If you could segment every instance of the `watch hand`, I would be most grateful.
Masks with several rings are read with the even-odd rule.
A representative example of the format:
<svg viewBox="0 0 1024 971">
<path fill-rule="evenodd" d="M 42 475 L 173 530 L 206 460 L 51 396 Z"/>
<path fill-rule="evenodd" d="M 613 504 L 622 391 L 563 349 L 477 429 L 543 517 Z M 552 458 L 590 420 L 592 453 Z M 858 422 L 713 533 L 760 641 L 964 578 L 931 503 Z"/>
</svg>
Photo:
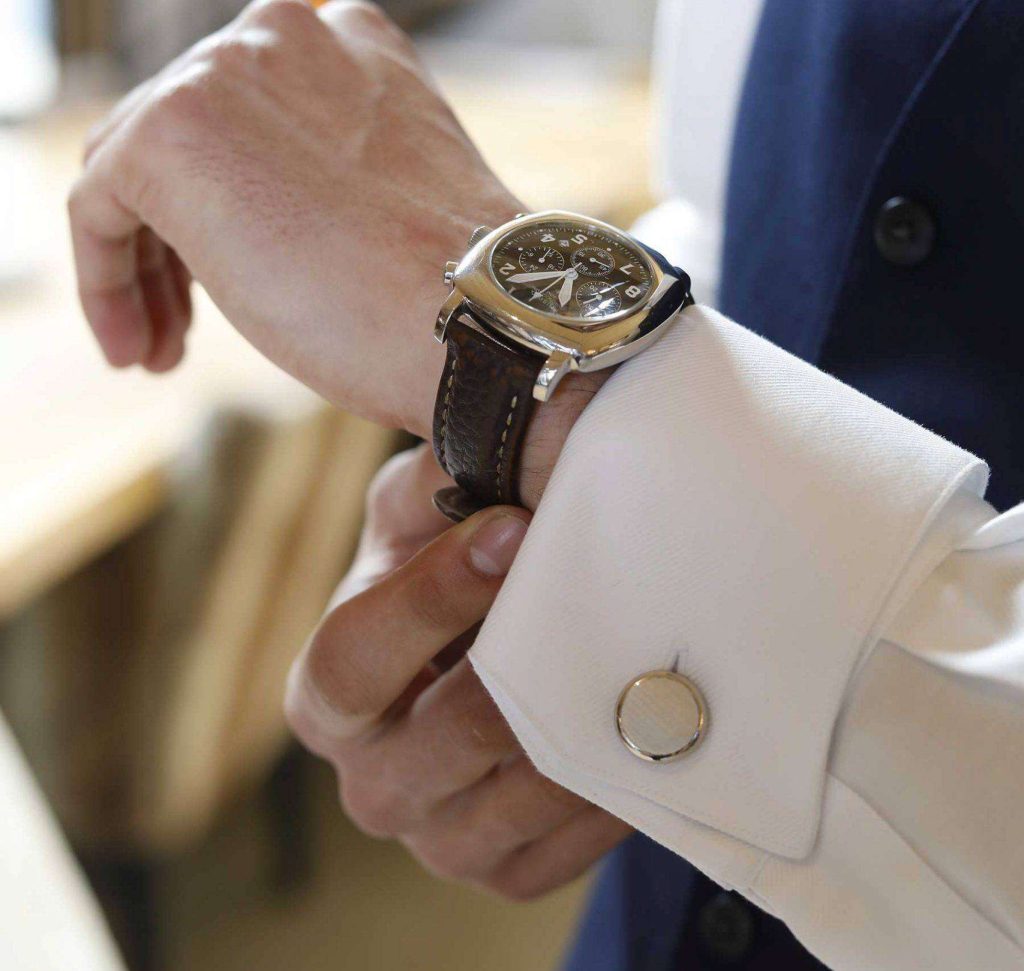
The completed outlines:
<svg viewBox="0 0 1024 971">
<path fill-rule="evenodd" d="M 558 294 L 559 305 L 563 307 L 570 301 L 572 294 L 573 284 L 576 278 L 575 274 L 571 275 L 567 273 Z"/>
<path fill-rule="evenodd" d="M 563 271 L 558 274 L 558 278 L 554 280 L 544 288 L 536 292 L 534 296 L 539 296 L 545 293 L 549 290 L 563 277 L 568 277 L 568 274 L 572 271 Z"/>
<path fill-rule="evenodd" d="M 555 279 L 552 283 L 542 289 L 535 291 L 531 299 L 534 299 L 544 294 L 559 281 Z"/>
<path fill-rule="evenodd" d="M 508 283 L 526 283 L 554 277 L 562 277 L 567 271 L 554 271 L 549 270 L 545 271 L 531 272 L 515 274 L 506 278 Z"/>
<path fill-rule="evenodd" d="M 610 284 L 603 284 L 600 289 L 593 292 L 585 298 L 582 298 L 583 302 L 588 302 L 601 297 L 604 294 L 609 292 L 622 285 L 621 281 L 620 283 Z"/>
</svg>

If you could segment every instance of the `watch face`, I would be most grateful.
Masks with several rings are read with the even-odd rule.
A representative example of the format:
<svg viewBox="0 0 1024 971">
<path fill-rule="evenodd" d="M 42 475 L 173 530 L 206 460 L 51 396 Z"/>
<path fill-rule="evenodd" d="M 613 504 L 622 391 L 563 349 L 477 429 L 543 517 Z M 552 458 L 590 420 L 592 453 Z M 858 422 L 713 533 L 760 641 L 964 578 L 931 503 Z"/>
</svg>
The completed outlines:
<svg viewBox="0 0 1024 971">
<path fill-rule="evenodd" d="M 649 260 L 640 248 L 612 233 L 594 226 L 567 221 L 551 221 L 514 228 L 497 243 L 491 257 L 492 273 L 503 289 L 515 300 L 538 311 L 565 319 L 579 327 L 588 327 L 635 310 L 649 298 L 653 281 Z"/>
</svg>

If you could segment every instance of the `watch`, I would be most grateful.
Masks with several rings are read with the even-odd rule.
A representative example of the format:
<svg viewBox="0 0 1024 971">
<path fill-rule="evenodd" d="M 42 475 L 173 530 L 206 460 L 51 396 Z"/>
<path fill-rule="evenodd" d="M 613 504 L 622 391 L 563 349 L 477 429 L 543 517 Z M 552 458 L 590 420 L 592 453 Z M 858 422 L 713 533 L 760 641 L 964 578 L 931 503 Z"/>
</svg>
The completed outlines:
<svg viewBox="0 0 1024 971">
<path fill-rule="evenodd" d="M 482 226 L 473 231 L 466 256 L 445 266 L 444 279 L 452 290 L 436 318 L 435 337 L 447 345 L 447 356 L 438 391 L 433 421 L 433 445 L 438 461 L 457 483 L 457 490 L 443 490 L 434 501 L 450 518 L 461 519 L 476 509 L 499 503 L 518 504 L 518 451 L 535 406 L 548 400 L 562 379 L 572 371 L 588 372 L 613 366 L 637 354 L 659 338 L 683 308 L 693 303 L 688 274 L 625 232 L 599 220 L 563 211 L 553 210 L 521 215 L 497 228 Z"/>
</svg>

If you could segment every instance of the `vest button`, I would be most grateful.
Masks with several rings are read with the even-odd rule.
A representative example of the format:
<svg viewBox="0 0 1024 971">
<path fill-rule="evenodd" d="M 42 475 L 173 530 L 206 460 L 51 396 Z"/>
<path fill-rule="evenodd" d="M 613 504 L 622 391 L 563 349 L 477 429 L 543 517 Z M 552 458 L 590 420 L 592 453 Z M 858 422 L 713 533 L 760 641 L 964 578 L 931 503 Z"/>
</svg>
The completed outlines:
<svg viewBox="0 0 1024 971">
<path fill-rule="evenodd" d="M 748 904 L 733 893 L 722 891 L 713 897 L 698 910 L 697 917 L 697 928 L 700 948 L 706 957 L 717 964 L 732 965 L 738 964 L 748 957 L 753 947 L 756 929 L 755 919 Z"/>
<path fill-rule="evenodd" d="M 874 239 L 880 255 L 889 263 L 900 266 L 914 266 L 924 261 L 932 251 L 936 233 L 936 225 L 933 216 L 922 203 L 902 196 L 896 196 L 886 201 L 880 208 L 875 220 Z"/>
</svg>

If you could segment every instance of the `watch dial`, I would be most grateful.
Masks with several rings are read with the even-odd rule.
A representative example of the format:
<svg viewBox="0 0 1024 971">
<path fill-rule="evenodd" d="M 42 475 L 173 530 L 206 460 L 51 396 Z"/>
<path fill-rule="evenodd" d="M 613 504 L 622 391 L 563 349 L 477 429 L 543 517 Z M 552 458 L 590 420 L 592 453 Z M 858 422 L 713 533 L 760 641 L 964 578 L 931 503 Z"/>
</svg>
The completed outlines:
<svg viewBox="0 0 1024 971">
<path fill-rule="evenodd" d="M 505 291 L 519 302 L 538 311 L 568 319 L 583 327 L 599 323 L 615 315 L 637 309 L 650 295 L 652 280 L 649 260 L 639 248 L 600 228 L 567 221 L 553 221 L 511 230 L 494 248 L 491 259 L 492 274 Z"/>
</svg>

